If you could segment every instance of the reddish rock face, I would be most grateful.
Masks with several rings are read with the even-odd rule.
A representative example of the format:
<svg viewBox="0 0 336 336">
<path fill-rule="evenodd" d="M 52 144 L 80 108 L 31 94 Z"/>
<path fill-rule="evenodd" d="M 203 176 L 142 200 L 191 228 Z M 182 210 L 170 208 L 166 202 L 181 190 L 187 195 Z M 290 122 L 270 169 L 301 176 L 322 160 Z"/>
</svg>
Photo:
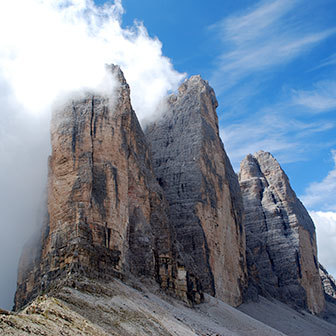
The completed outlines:
<svg viewBox="0 0 336 336">
<path fill-rule="evenodd" d="M 172 244 L 172 232 L 168 224 L 166 201 L 153 173 L 146 140 L 130 103 L 129 88 L 119 67 L 112 66 L 110 69 L 116 80 L 116 91 L 110 96 L 94 94 L 87 94 L 84 98 L 75 100 L 54 113 L 51 133 L 52 153 L 49 160 L 48 201 L 48 214 L 39 246 L 33 243 L 33 249 L 26 249 L 21 258 L 15 304 L 17 310 L 39 293 L 50 286 L 53 280 L 66 277 L 70 274 L 76 273 L 95 278 L 122 277 L 130 273 L 139 276 L 154 278 L 165 288 L 169 289 L 186 300 L 191 294 L 195 296 L 196 286 L 188 291 L 187 277 L 178 277 L 177 257 Z"/>
<path fill-rule="evenodd" d="M 217 102 L 213 89 L 199 76 L 193 76 L 180 86 L 178 94 L 169 97 L 166 106 L 167 110 L 159 120 L 148 126 L 145 132 L 152 148 L 154 170 L 163 189 L 169 205 L 169 218 L 176 231 L 178 245 L 188 273 L 197 275 L 204 291 L 219 298 L 232 305 L 236 306 L 242 303 L 244 288 L 246 284 L 245 243 L 245 237 L 242 221 L 242 200 L 237 177 L 232 168 L 219 136 L 217 113 L 216 112 Z"/>
<path fill-rule="evenodd" d="M 244 224 L 246 233 L 247 259 L 250 285 L 256 286 L 262 295 L 269 295 L 296 307 L 308 309 L 312 313 L 321 313 L 325 307 L 325 302 L 318 267 L 315 227 L 308 213 L 290 186 L 288 178 L 274 157 L 269 153 L 261 151 L 253 155 L 248 155 L 241 163 L 239 178 L 244 202 L 245 214 Z"/>
</svg>

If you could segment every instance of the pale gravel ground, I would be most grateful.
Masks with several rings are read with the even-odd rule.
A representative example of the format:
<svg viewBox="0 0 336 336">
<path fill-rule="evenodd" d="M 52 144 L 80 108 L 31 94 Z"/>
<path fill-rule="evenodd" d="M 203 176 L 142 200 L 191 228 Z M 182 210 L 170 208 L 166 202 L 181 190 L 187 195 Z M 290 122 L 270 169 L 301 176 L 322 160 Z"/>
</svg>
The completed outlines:
<svg viewBox="0 0 336 336">
<path fill-rule="evenodd" d="M 78 283 L 84 284 L 81 290 L 67 287 L 57 293 L 55 297 L 41 297 L 27 308 L 21 314 L 5 315 L 0 315 L 0 335 L 121 335 L 188 336 L 201 335 L 214 336 L 280 336 L 285 334 L 210 296 L 206 296 L 206 302 L 192 309 L 186 306 L 179 301 L 165 295 L 153 284 L 142 285 L 137 281 L 135 289 L 117 280 L 107 284 L 89 281 L 85 279 Z M 325 333 L 331 325 L 312 316 L 305 317 L 301 321 L 300 314 L 280 304 L 269 303 L 261 299 L 260 304 L 245 305 L 241 308 L 246 310 L 250 315 L 252 310 L 260 320 L 260 315 L 267 316 L 273 327 L 277 327 L 279 323 L 288 323 L 292 326 L 291 318 L 298 322 L 295 335 L 336 335 L 336 333 Z M 321 334 L 308 334 L 314 323 Z M 278 313 L 285 315 L 277 325 Z M 273 315 L 269 313 L 270 308 L 274 311 Z M 298 333 L 305 329 L 306 333 Z"/>
<path fill-rule="evenodd" d="M 243 312 L 260 321 L 267 324 L 289 336 L 336 336 L 336 325 L 329 323 L 322 319 L 312 315 L 304 311 L 298 312 L 284 304 L 275 300 L 270 301 L 260 296 L 260 302 L 256 304 L 256 303 L 243 304 L 238 309 Z"/>
</svg>

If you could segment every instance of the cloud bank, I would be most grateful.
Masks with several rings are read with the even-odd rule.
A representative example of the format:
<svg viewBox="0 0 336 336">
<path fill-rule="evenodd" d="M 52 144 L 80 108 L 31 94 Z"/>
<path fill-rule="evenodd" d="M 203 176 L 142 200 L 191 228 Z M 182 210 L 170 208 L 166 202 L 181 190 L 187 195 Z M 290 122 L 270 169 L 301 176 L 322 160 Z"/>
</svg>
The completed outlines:
<svg viewBox="0 0 336 336">
<path fill-rule="evenodd" d="M 174 70 L 169 59 L 163 56 L 161 42 L 156 38 L 151 38 L 142 23 L 136 22 L 132 27 L 122 28 L 123 6 L 119 0 L 99 8 L 90 0 L 12 0 L 0 2 L 0 84 L 1 121 L 0 128 L 0 155 L 1 159 L 0 178 L 0 265 L 1 269 L 0 286 L 0 307 L 11 308 L 15 286 L 17 264 L 23 243 L 31 234 L 37 224 L 44 193 L 47 171 L 47 158 L 49 151 L 49 123 L 51 106 L 56 99 L 69 91 L 77 91 L 83 89 L 93 89 L 102 84 L 105 74 L 105 64 L 113 63 L 120 65 L 130 86 L 132 103 L 140 120 L 144 121 L 155 116 L 157 103 L 171 90 L 175 90 L 184 76 Z"/>
<path fill-rule="evenodd" d="M 132 90 L 132 101 L 139 118 L 143 119 L 151 115 L 161 97 L 176 87 L 183 76 L 174 70 L 169 60 L 162 55 L 160 40 L 150 37 L 142 23 L 135 23 L 133 27 L 123 29 L 121 25 L 123 10 L 120 0 L 116 0 L 115 4 L 98 7 L 90 0 L 13 0 L 0 5 L 0 28 L 3 33 L 0 38 L 0 62 L 1 76 L 8 81 L 20 103 L 33 114 L 41 113 L 57 95 L 69 90 L 94 87 L 100 84 L 104 76 L 106 63 L 114 63 L 120 65 Z"/>
<path fill-rule="evenodd" d="M 336 261 L 335 257 L 336 253 L 336 212 L 310 211 L 310 214 L 315 224 L 316 228 L 318 248 L 318 257 L 321 264 L 326 267 L 327 271 L 335 276 L 336 274 Z"/>
<path fill-rule="evenodd" d="M 336 202 L 335 198 L 336 188 L 336 151 L 332 149 L 331 154 L 334 164 L 334 166 L 322 181 L 311 183 L 300 198 L 308 209 L 312 209 L 309 212 L 315 224 L 317 237 L 319 260 L 324 267 L 336 277 L 336 261 L 335 257 L 336 253 Z"/>
</svg>

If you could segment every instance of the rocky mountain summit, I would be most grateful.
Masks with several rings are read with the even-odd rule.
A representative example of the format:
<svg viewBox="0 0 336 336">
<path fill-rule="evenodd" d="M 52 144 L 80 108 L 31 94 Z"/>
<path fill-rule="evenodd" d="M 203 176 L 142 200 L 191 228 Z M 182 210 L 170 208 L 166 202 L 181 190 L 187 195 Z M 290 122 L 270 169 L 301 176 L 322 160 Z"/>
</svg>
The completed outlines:
<svg viewBox="0 0 336 336">
<path fill-rule="evenodd" d="M 197 288 L 196 280 L 186 272 L 183 265 L 178 262 L 178 254 L 174 247 L 174 234 L 170 227 L 167 215 L 167 202 L 152 170 L 150 154 L 145 137 L 131 105 L 129 88 L 119 67 L 111 66 L 109 70 L 116 80 L 116 89 L 110 97 L 91 93 L 86 94 L 84 98 L 76 99 L 59 109 L 53 114 L 51 135 L 52 153 L 49 159 L 48 199 L 47 216 L 38 245 L 28 246 L 23 253 L 19 267 L 18 284 L 15 300 L 15 309 L 19 309 L 37 295 L 51 286 L 54 280 L 64 278 L 73 273 L 82 274 L 92 278 L 124 277 L 128 274 L 154 278 L 165 288 L 185 300 L 201 301 L 201 293 Z"/>
<path fill-rule="evenodd" d="M 244 202 L 245 217 L 244 222 L 246 232 L 247 260 L 250 286 L 257 288 L 260 295 L 269 295 L 295 307 L 306 308 L 314 314 L 320 314 L 325 308 L 325 303 L 318 266 L 315 229 L 314 224 L 305 208 L 296 196 L 289 183 L 288 178 L 274 157 L 269 153 L 261 151 L 253 155 L 249 155 L 242 161 L 239 174 L 239 179 Z"/>
<path fill-rule="evenodd" d="M 154 171 L 163 190 L 169 204 L 169 219 L 175 230 L 178 245 L 187 270 L 199 277 L 203 290 L 235 306 L 241 304 L 243 300 L 243 292 L 246 285 L 245 244 L 245 236 L 242 220 L 243 206 L 237 177 L 226 154 L 219 135 L 217 114 L 216 109 L 218 104 L 213 89 L 199 76 L 193 76 L 182 84 L 177 94 L 172 95 L 167 99 L 165 112 L 160 119 L 147 127 L 145 133 L 151 145 Z"/>
<path fill-rule="evenodd" d="M 239 177 L 234 172 L 219 135 L 216 98 L 213 89 L 199 76 L 192 76 L 181 85 L 177 93 L 166 98 L 162 104 L 162 114 L 143 131 L 131 104 L 129 87 L 119 67 L 112 65 L 107 68 L 115 86 L 109 93 L 89 92 L 75 95 L 53 112 L 51 128 L 52 151 L 49 158 L 48 191 L 45 215 L 41 232 L 24 247 L 20 261 L 14 310 L 19 313 L 0 312 L 0 333 L 11 335 L 41 334 L 104 335 L 295 335 L 332 335 L 335 326 L 311 314 L 323 314 L 328 306 L 330 322 L 336 323 L 336 305 L 325 301 L 320 274 L 325 292 L 332 297 L 335 284 L 324 268 L 318 264 L 314 224 L 291 188 L 287 176 L 270 153 L 260 152 L 249 156 L 242 162 Z M 284 326 L 268 315 L 279 312 L 296 323 Z M 271 302 L 257 295 L 272 298 Z M 287 304 L 301 312 L 293 311 Z"/>
</svg>

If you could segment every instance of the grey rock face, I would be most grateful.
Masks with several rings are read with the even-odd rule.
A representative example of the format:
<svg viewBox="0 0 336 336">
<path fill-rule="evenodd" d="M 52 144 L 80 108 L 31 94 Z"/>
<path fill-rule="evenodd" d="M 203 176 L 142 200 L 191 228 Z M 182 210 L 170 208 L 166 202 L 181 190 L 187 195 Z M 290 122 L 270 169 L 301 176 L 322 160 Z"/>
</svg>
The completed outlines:
<svg viewBox="0 0 336 336">
<path fill-rule="evenodd" d="M 253 155 L 248 155 L 241 163 L 239 178 L 244 203 L 245 213 L 244 223 L 246 234 L 247 260 L 250 288 L 254 286 L 261 295 L 271 296 L 294 306 L 307 309 L 313 313 L 320 313 L 324 310 L 325 304 L 318 268 L 315 227 L 308 213 L 293 191 L 286 175 L 278 163 L 270 153 L 260 151 Z"/>
<path fill-rule="evenodd" d="M 242 295 L 246 280 L 244 231 L 242 223 L 242 201 L 237 177 L 232 168 L 219 136 L 218 123 L 216 111 L 217 102 L 213 89 L 199 76 L 193 76 L 181 85 L 178 94 L 170 96 L 166 103 L 166 111 L 160 119 L 146 128 L 145 133 L 151 145 L 153 160 L 153 168 L 169 204 L 169 218 L 176 231 L 177 239 L 177 244 L 188 273 L 196 275 L 200 280 L 203 290 L 224 300 L 232 305 L 239 305 L 242 301 Z"/>
<path fill-rule="evenodd" d="M 329 274 L 327 270 L 319 263 L 319 272 L 322 282 L 324 292 L 327 298 L 331 298 L 334 303 L 336 303 L 336 281 L 333 277 L 333 276 Z"/>
</svg>

